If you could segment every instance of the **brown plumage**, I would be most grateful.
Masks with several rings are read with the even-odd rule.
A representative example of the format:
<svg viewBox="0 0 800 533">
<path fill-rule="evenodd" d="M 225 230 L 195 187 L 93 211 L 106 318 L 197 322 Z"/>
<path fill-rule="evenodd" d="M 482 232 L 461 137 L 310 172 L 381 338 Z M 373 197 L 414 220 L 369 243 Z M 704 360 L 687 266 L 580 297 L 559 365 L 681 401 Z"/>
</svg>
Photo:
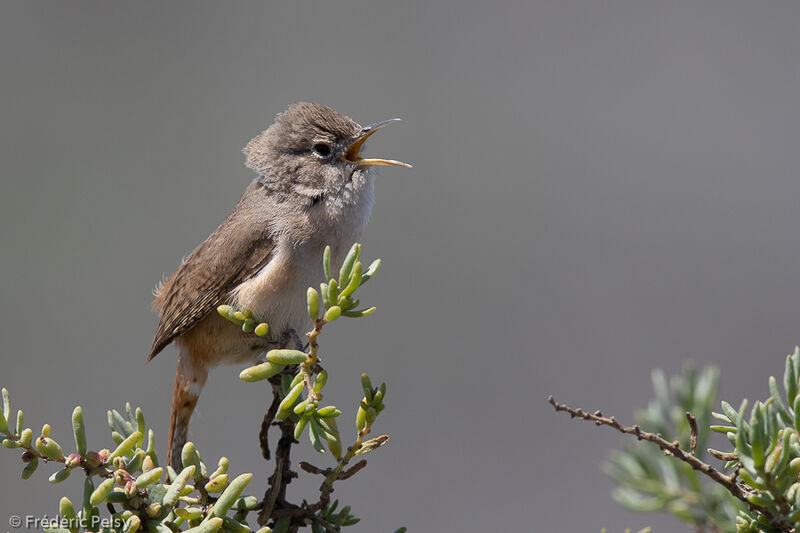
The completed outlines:
<svg viewBox="0 0 800 533">
<path fill-rule="evenodd" d="M 194 326 L 211 311 L 226 301 L 231 291 L 266 265 L 271 258 L 275 248 L 275 243 L 266 225 L 253 225 L 252 212 L 249 204 L 258 201 L 257 193 L 266 194 L 265 189 L 256 182 L 250 187 L 218 229 L 185 258 L 179 267 L 157 290 L 153 306 L 158 309 L 161 317 L 150 352 L 148 362 L 176 338 Z"/>
<path fill-rule="evenodd" d="M 373 203 L 373 165 L 409 166 L 390 160 L 360 158 L 358 153 L 364 140 L 384 123 L 362 128 L 349 118 L 320 104 L 299 102 L 277 117 L 276 122 L 246 145 L 247 165 L 259 174 L 218 229 L 183 260 L 178 269 L 157 289 L 153 306 L 160 318 L 148 361 L 175 340 L 179 353 L 170 417 L 168 463 L 179 467 L 181 450 L 187 438 L 190 418 L 210 369 L 218 364 L 252 362 L 283 333 L 311 326 L 305 311 L 305 290 L 320 281 L 319 260 L 325 245 L 331 245 L 334 261 L 339 261 L 369 219 Z M 251 310 L 257 318 L 270 323 L 273 339 L 262 339 L 245 333 L 219 316 L 214 310 L 224 303 Z"/>
</svg>

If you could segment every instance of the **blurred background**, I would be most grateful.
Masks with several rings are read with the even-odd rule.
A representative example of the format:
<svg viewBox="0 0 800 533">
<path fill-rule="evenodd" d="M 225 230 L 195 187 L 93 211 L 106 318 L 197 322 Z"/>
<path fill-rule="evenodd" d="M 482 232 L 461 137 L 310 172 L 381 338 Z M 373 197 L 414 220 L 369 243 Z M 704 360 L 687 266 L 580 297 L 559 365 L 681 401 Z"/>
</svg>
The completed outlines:
<svg viewBox="0 0 800 533">
<path fill-rule="evenodd" d="M 414 170 L 383 169 L 377 183 L 377 205 L 363 240 L 365 257 L 384 259 L 378 278 L 363 290 L 362 300 L 379 308 L 369 319 L 340 321 L 320 338 L 331 378 L 326 398 L 350 414 L 359 400 L 359 373 L 388 382 L 387 408 L 374 429 L 393 438 L 354 479 L 337 484 L 336 493 L 363 521 L 347 531 L 514 531 L 611 531 L 654 525 L 659 532 L 684 530 L 669 517 L 633 515 L 614 504 L 599 463 L 624 439 L 611 430 L 573 421 L 547 406 L 546 396 L 628 420 L 651 399 L 650 369 L 678 372 L 686 360 L 722 366 L 723 399 L 765 398 L 768 375 L 782 373 L 784 356 L 800 341 L 800 238 L 798 218 L 800 151 L 800 4 L 793 1 L 615 1 L 259 3 L 175 2 L 44 2 L 6 0 L 0 9 L 0 275 L 0 380 L 36 431 L 44 421 L 70 450 L 70 413 L 83 404 L 92 446 L 111 446 L 104 413 L 129 401 L 142 407 L 164 450 L 175 359 L 173 347 L 144 365 L 158 318 L 150 312 L 151 288 L 218 225 L 254 176 L 243 165 L 242 147 L 292 101 L 320 101 L 365 124 L 397 115 L 405 120 L 371 139 L 368 154 L 412 162 Z M 260 459 L 257 435 L 269 395 L 263 387 L 238 382 L 239 367 L 223 367 L 212 373 L 192 422 L 192 437 L 208 463 L 227 453 L 233 472 L 254 471 L 252 492 L 259 495 L 273 466 Z M 16 452 L 0 452 L 0 528 L 11 514 L 54 514 L 65 487 L 47 484 L 50 467 L 21 483 Z M 294 500 L 313 495 L 320 480 L 304 474 L 289 487 Z M 305 439 L 294 456 L 324 464 Z M 81 476 L 72 476 L 65 489 L 77 499 Z M 341 420 L 343 433 L 355 431 L 352 420 Z"/>
</svg>

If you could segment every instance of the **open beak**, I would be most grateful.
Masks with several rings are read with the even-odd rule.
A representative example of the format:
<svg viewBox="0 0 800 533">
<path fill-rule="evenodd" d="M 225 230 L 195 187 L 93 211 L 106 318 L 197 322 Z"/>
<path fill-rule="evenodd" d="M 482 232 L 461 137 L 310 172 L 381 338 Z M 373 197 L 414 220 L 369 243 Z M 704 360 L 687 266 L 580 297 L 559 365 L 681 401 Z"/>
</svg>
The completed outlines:
<svg viewBox="0 0 800 533">
<path fill-rule="evenodd" d="M 378 130 L 391 123 L 401 121 L 398 117 L 378 122 L 364 127 L 360 135 L 348 148 L 341 160 L 351 163 L 354 163 L 360 166 L 371 166 L 376 165 L 395 166 L 409 168 L 413 168 L 410 164 L 394 160 L 373 158 L 363 158 L 358 155 L 365 141 Z"/>
</svg>

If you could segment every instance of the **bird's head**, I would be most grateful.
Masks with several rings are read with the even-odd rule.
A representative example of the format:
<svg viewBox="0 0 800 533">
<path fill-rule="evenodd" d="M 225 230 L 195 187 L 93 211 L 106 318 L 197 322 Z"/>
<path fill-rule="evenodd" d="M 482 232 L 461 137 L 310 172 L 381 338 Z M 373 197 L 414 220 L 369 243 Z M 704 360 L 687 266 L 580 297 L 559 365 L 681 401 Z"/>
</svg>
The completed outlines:
<svg viewBox="0 0 800 533">
<path fill-rule="evenodd" d="M 359 201 L 360 191 L 371 184 L 371 168 L 381 165 L 411 167 L 407 163 L 387 159 L 363 158 L 360 154 L 366 140 L 380 128 L 400 119 L 391 119 L 363 127 L 348 117 L 322 104 L 302 102 L 290 105 L 286 111 L 278 115 L 274 124 L 250 141 L 244 150 L 247 157 L 246 164 L 260 175 L 269 187 L 285 194 L 306 197 L 310 206 L 324 200 L 334 199 L 339 202 Z"/>
</svg>

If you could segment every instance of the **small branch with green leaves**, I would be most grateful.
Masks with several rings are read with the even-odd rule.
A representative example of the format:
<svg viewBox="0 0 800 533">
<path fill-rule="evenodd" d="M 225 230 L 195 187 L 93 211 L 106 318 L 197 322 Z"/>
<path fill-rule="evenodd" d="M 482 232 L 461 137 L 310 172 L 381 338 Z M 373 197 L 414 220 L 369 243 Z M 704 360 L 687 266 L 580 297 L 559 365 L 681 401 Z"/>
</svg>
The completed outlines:
<svg viewBox="0 0 800 533">
<path fill-rule="evenodd" d="M 0 416 L 0 433 L 5 435 L 3 443 L 6 448 L 23 448 L 23 479 L 30 478 L 41 461 L 63 463 L 64 467 L 50 476 L 50 483 L 62 482 L 75 470 L 82 470 L 85 476 L 82 504 L 77 509 L 69 498 L 63 497 L 59 504 L 60 526 L 45 529 L 52 533 L 76 533 L 80 531 L 97 531 L 101 524 L 101 506 L 105 505 L 110 515 L 111 527 L 107 531 L 126 533 L 134 533 L 139 530 L 167 532 L 185 529 L 194 533 L 213 533 L 223 528 L 228 531 L 251 531 L 245 521 L 247 513 L 256 509 L 257 498 L 240 495 L 252 478 L 252 474 L 243 474 L 230 481 L 227 472 L 229 459 L 221 458 L 215 471 L 209 475 L 191 441 L 183 449 L 184 469 L 179 473 L 168 467 L 159 467 L 155 448 L 154 431 L 146 427 L 142 410 L 126 404 L 125 414 L 113 410 L 108 412 L 108 424 L 116 446 L 113 450 L 103 449 L 94 452 L 88 448 L 82 409 L 77 406 L 73 412 L 72 423 L 76 452 L 65 456 L 60 445 L 51 435 L 50 426 L 46 424 L 37 440 L 32 443 L 32 430 L 24 427 L 22 411 L 18 413 L 15 428 L 9 428 L 7 422 L 11 407 L 10 394 L 3 388 L 3 410 Z M 148 434 L 148 445 L 144 447 L 144 434 Z M 262 528 L 259 533 L 268 533 L 270 528 Z"/>
<path fill-rule="evenodd" d="M 335 481 L 350 477 L 366 465 L 366 460 L 362 460 L 347 471 L 343 470 L 354 457 L 367 454 L 384 445 L 390 439 L 386 434 L 367 441 L 362 440 L 371 432 L 371 427 L 377 416 L 384 408 L 383 399 L 385 395 L 386 387 L 384 382 L 377 388 L 373 388 L 367 374 L 362 374 L 362 387 L 364 391 L 364 396 L 361 401 L 357 412 L 356 423 L 358 431 L 355 443 L 349 447 L 346 454 L 338 459 L 336 467 L 321 473 L 326 477 L 320 488 L 321 497 L 318 505 L 323 507 L 328 505 Z"/>
<path fill-rule="evenodd" d="M 267 490 L 258 523 L 265 524 L 279 512 L 289 519 L 289 525 L 312 519 L 313 531 L 337 531 L 336 527 L 354 524 L 359 520 L 349 515 L 332 520 L 330 514 L 330 497 L 335 482 L 352 476 L 367 464 L 362 462 L 347 470 L 345 468 L 353 457 L 374 451 L 388 440 L 386 435 L 364 442 L 378 413 L 384 409 L 385 383 L 374 389 L 366 374 L 362 375 L 363 398 L 357 411 L 356 420 L 358 431 L 355 442 L 343 454 L 341 437 L 336 419 L 343 412 L 334 405 L 320 406 L 329 374 L 320 364 L 318 339 L 324 327 L 342 317 L 362 318 L 374 312 L 376 307 L 357 309 L 360 302 L 354 298 L 355 292 L 375 275 L 381 260 L 374 260 L 365 272 L 360 260 L 361 244 L 354 244 L 340 268 L 337 277 L 333 277 L 330 247 L 326 247 L 323 256 L 323 271 L 326 281 L 321 283 L 319 291 L 309 286 L 306 297 L 307 312 L 315 327 L 308 334 L 308 351 L 283 348 L 271 350 L 266 354 L 266 361 L 243 370 L 239 378 L 247 382 L 271 380 L 278 393 L 265 418 L 265 424 L 275 424 L 281 428 L 282 436 L 276 456 L 276 465 Z M 287 437 L 290 426 L 293 439 L 298 439 L 307 430 L 312 447 L 320 453 L 330 452 L 338 462 L 332 467 L 324 470 L 302 461 L 301 468 L 325 476 L 318 501 L 314 504 L 292 505 L 280 498 L 293 475 L 288 469 L 288 458 L 292 440 Z M 267 323 L 257 323 L 248 310 L 236 310 L 229 306 L 219 306 L 219 314 L 248 331 L 260 336 L 269 336 L 270 329 Z M 262 429 L 262 448 L 266 432 Z"/>
<path fill-rule="evenodd" d="M 579 408 L 574 408 L 556 402 L 552 396 L 547 399 L 556 411 L 567 412 L 571 417 L 594 422 L 598 425 L 603 425 L 611 427 L 622 433 L 635 436 L 639 440 L 644 440 L 656 444 L 664 453 L 682 461 L 686 463 L 694 469 L 706 475 L 716 482 L 723 486 L 734 496 L 747 503 L 747 495 L 737 484 L 735 475 L 726 475 L 698 458 L 689 451 L 682 449 L 678 440 L 668 441 L 658 434 L 642 430 L 639 425 L 625 425 L 619 422 L 614 416 L 606 417 L 599 411 L 589 413 Z"/>
<path fill-rule="evenodd" d="M 61 499 L 58 512 L 64 520 L 57 526 L 46 530 L 55 533 L 77 533 L 81 531 L 98 531 L 103 504 L 111 517 L 111 527 L 103 521 L 104 530 L 113 533 L 134 533 L 138 531 L 213 533 L 220 531 L 239 533 L 288 533 L 310 525 L 313 533 L 340 532 L 342 527 L 358 523 L 349 506 L 338 507 L 338 501 L 330 501 L 334 483 L 351 477 L 366 466 L 364 459 L 347 468 L 352 458 L 374 451 L 389 439 L 385 435 L 365 441 L 378 414 L 385 408 L 386 384 L 374 388 L 366 374 L 360 379 L 365 394 L 356 412 L 357 436 L 344 453 L 336 418 L 343 413 L 333 405 L 321 406 L 328 373 L 321 367 L 318 338 L 324 326 L 342 317 L 362 317 L 371 314 L 376 308 L 355 309 L 360 305 L 353 294 L 376 273 L 381 261 L 376 259 L 365 272 L 360 261 L 361 245 L 353 245 L 335 279 L 331 272 L 330 248 L 326 248 L 322 263 L 327 282 L 307 291 L 307 307 L 315 328 L 308 335 L 308 351 L 285 348 L 286 342 L 278 342 L 282 347 L 268 352 L 264 362 L 241 371 L 240 378 L 246 382 L 269 380 L 273 388 L 273 401 L 264 418 L 259 439 L 266 460 L 270 458 L 268 428 L 276 424 L 281 430 L 275 453 L 275 467 L 263 500 L 242 493 L 253 477 L 249 472 L 230 479 L 228 474 L 229 460 L 223 456 L 210 474 L 193 443 L 187 442 L 182 451 L 182 471 L 159 466 L 153 430 L 146 427 L 143 412 L 126 404 L 125 413 L 108 411 L 108 423 L 116 448 L 91 451 L 87 445 L 82 408 L 76 407 L 72 419 L 76 452 L 65 456 L 61 445 L 50 435 L 51 428 L 46 423 L 36 439 L 32 430 L 25 427 L 23 413 L 19 410 L 13 425 L 10 394 L 3 388 L 0 415 L 0 433 L 4 447 L 22 450 L 23 479 L 31 477 L 41 463 L 58 462 L 62 467 L 50 476 L 51 483 L 60 483 L 76 469 L 86 474 L 82 503 L 77 509 L 67 497 Z M 306 429 L 313 448 L 322 454 L 329 450 L 336 460 L 333 466 L 324 469 L 300 462 L 305 471 L 324 476 L 317 503 L 296 505 L 285 501 L 286 486 L 296 474 L 290 470 L 290 449 Z M 249 311 L 220 306 L 218 312 L 245 332 L 261 337 L 270 337 L 269 324 L 257 320 Z M 256 513 L 260 529 L 251 528 L 247 521 L 249 513 Z M 285 331 L 279 339 L 288 339 Z"/>
<path fill-rule="evenodd" d="M 723 400 L 720 413 L 710 411 L 718 390 L 718 371 L 708 368 L 698 377 L 691 368 L 668 382 L 660 371 L 654 372 L 653 379 L 656 397 L 646 411 L 638 413 L 639 423 L 631 426 L 619 423 L 616 419 L 559 404 L 550 397 L 549 402 L 558 411 L 564 411 L 577 418 L 608 426 L 654 444 L 664 453 L 660 456 L 646 453 L 645 448 L 629 446 L 626 451 L 615 454 L 606 469 L 619 485 L 614 497 L 629 509 L 647 512 L 666 509 L 696 529 L 732 533 L 800 532 L 800 347 L 786 357 L 782 390 L 774 376 L 769 379 L 770 397 L 749 407 L 748 399 L 743 400 L 738 409 Z M 711 432 L 723 433 L 732 447 L 729 452 L 704 447 Z M 725 463 L 722 469 L 715 468 L 702 459 L 700 450 Z M 714 483 L 703 486 L 691 471 L 700 472 Z M 711 417 L 721 420 L 723 424 L 710 424 Z"/>
</svg>

